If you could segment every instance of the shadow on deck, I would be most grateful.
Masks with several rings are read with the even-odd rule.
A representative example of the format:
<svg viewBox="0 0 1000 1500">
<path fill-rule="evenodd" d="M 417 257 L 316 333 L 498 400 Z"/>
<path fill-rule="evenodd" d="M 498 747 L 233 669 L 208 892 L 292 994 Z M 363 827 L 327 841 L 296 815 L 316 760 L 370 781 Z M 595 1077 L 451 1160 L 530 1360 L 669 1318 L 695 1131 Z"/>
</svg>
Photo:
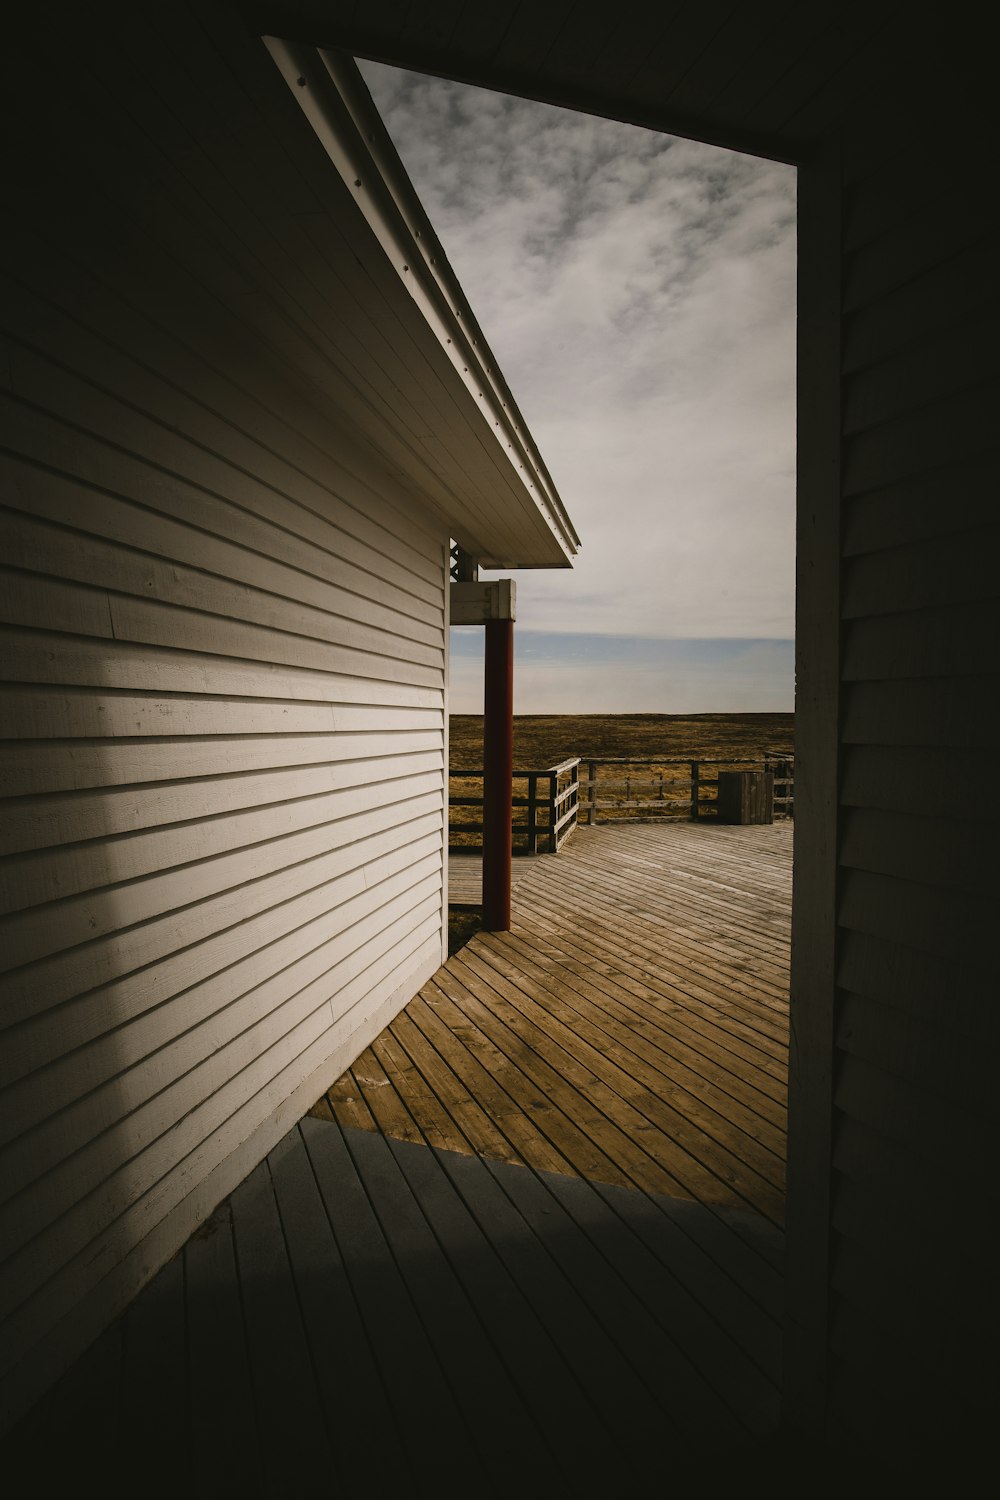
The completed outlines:
<svg viewBox="0 0 1000 1500">
<path fill-rule="evenodd" d="M 595 1494 L 640 1482 L 665 1494 L 682 1477 L 720 1495 L 735 1476 L 775 1479 L 778 1422 L 791 828 L 674 825 L 583 828 L 559 856 L 534 859 L 515 887 L 513 932 L 475 937 L 442 970 L 207 1223 L 22 1426 L 18 1454 L 42 1484 L 53 1460 L 112 1494 L 135 1488 L 285 1496 L 306 1482 L 389 1494 Z"/>
</svg>

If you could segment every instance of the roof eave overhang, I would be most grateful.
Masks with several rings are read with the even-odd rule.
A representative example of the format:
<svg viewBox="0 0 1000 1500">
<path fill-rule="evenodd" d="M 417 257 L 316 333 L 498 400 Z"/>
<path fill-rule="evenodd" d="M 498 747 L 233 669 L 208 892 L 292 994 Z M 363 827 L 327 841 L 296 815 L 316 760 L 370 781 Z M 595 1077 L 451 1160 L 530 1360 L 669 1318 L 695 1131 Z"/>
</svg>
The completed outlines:
<svg viewBox="0 0 1000 1500">
<path fill-rule="evenodd" d="M 446 442 L 438 446 L 433 493 L 428 493 L 426 463 L 415 465 L 413 478 L 422 498 L 446 520 L 455 539 L 486 568 L 529 568 L 569 566 L 580 542 L 575 529 L 386 131 L 353 57 L 267 36 L 263 40 L 369 230 L 364 241 L 367 255 L 380 257 L 394 272 L 388 283 L 401 318 L 448 389 L 469 431 L 463 462 L 450 471 Z M 468 471 L 470 462 L 476 468 L 480 495 L 474 504 Z M 483 505 L 483 490 L 492 491 L 492 503 Z"/>
</svg>

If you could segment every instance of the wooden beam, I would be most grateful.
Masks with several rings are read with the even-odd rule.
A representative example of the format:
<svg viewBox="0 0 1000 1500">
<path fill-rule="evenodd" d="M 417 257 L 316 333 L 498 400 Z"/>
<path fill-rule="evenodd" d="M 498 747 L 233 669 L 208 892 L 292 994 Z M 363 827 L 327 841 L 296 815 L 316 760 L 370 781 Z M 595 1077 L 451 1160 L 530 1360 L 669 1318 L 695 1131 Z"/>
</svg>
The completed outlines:
<svg viewBox="0 0 1000 1500">
<path fill-rule="evenodd" d="M 515 617 L 516 590 L 514 580 L 502 579 L 491 582 L 476 581 L 472 582 L 460 581 L 452 582 L 450 586 L 450 625 L 455 626 L 478 626 L 487 624 L 491 621 L 513 621 Z"/>
</svg>

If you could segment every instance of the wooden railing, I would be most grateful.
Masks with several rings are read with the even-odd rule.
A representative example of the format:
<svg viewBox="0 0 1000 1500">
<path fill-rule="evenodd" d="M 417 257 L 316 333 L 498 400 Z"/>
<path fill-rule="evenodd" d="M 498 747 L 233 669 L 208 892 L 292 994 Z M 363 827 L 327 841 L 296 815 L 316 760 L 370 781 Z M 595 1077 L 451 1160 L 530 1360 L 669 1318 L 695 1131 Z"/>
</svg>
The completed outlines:
<svg viewBox="0 0 1000 1500">
<path fill-rule="evenodd" d="M 782 816 L 792 818 L 794 814 L 794 754 L 787 750 L 764 750 L 763 769 L 771 772 L 774 777 L 774 813 L 776 817 Z"/>
<path fill-rule="evenodd" d="M 719 771 L 754 770 L 769 772 L 774 776 L 774 814 L 778 817 L 794 816 L 794 757 L 787 751 L 765 751 L 762 757 L 741 759 L 727 758 L 706 758 L 675 760 L 616 757 L 582 758 L 585 774 L 580 779 L 579 818 L 591 825 L 603 820 L 655 821 L 686 816 L 696 820 L 715 816 Z M 611 776 L 600 774 L 607 768 L 611 768 Z"/>
<path fill-rule="evenodd" d="M 516 854 L 555 853 L 576 828 L 579 800 L 579 758 L 571 758 L 554 767 L 513 771 L 512 820 L 513 847 Z M 482 847 L 483 821 L 468 810 L 483 809 L 482 781 L 484 773 L 482 768 L 449 770 L 450 781 L 464 784 L 461 790 L 449 796 L 449 846 L 471 851 Z M 470 785 L 478 785 L 478 790 L 469 790 Z"/>
<path fill-rule="evenodd" d="M 620 757 L 572 758 L 552 767 L 514 771 L 512 793 L 512 835 L 515 854 L 556 853 L 580 821 L 593 825 L 601 821 L 657 821 L 668 818 L 714 818 L 720 770 L 760 770 L 772 773 L 774 817 L 792 817 L 794 812 L 794 756 L 787 750 L 768 750 L 756 758 L 641 759 Z M 449 795 L 449 847 L 471 852 L 482 848 L 483 768 L 449 770 L 449 778 L 458 789 Z M 600 774 L 610 768 L 610 776 Z"/>
</svg>

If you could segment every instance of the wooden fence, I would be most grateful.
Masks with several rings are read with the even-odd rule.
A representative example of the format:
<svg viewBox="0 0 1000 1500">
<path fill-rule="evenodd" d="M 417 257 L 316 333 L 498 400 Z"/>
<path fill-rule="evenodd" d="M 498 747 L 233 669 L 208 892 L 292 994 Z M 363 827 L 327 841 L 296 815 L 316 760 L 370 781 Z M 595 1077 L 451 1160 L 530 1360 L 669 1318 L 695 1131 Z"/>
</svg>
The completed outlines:
<svg viewBox="0 0 1000 1500">
<path fill-rule="evenodd" d="M 621 757 L 581 758 L 579 814 L 581 821 L 657 821 L 663 818 L 689 817 L 695 820 L 715 816 L 720 771 L 764 771 L 774 776 L 774 814 L 778 817 L 794 816 L 794 759 L 789 751 L 765 751 L 762 756 L 752 758 L 642 759 Z"/>
<path fill-rule="evenodd" d="M 552 767 L 514 771 L 512 794 L 514 853 L 557 852 L 576 827 L 579 796 L 579 758 L 572 758 Z M 483 821 L 471 810 L 483 808 L 483 768 L 450 770 L 449 775 L 452 784 L 459 783 L 460 789 L 449 796 L 449 843 L 452 848 L 471 850 L 482 847 Z"/>
<path fill-rule="evenodd" d="M 574 757 L 552 767 L 513 771 L 512 820 L 514 853 L 557 852 L 580 821 L 593 824 L 603 821 L 656 821 L 666 818 L 715 818 L 720 771 L 743 770 L 765 771 L 773 776 L 775 818 L 794 816 L 794 756 L 787 750 L 768 750 L 754 759 L 697 758 L 684 760 Z M 450 770 L 449 775 L 455 790 L 449 797 L 449 847 L 471 851 L 482 847 L 482 768 Z"/>
</svg>

